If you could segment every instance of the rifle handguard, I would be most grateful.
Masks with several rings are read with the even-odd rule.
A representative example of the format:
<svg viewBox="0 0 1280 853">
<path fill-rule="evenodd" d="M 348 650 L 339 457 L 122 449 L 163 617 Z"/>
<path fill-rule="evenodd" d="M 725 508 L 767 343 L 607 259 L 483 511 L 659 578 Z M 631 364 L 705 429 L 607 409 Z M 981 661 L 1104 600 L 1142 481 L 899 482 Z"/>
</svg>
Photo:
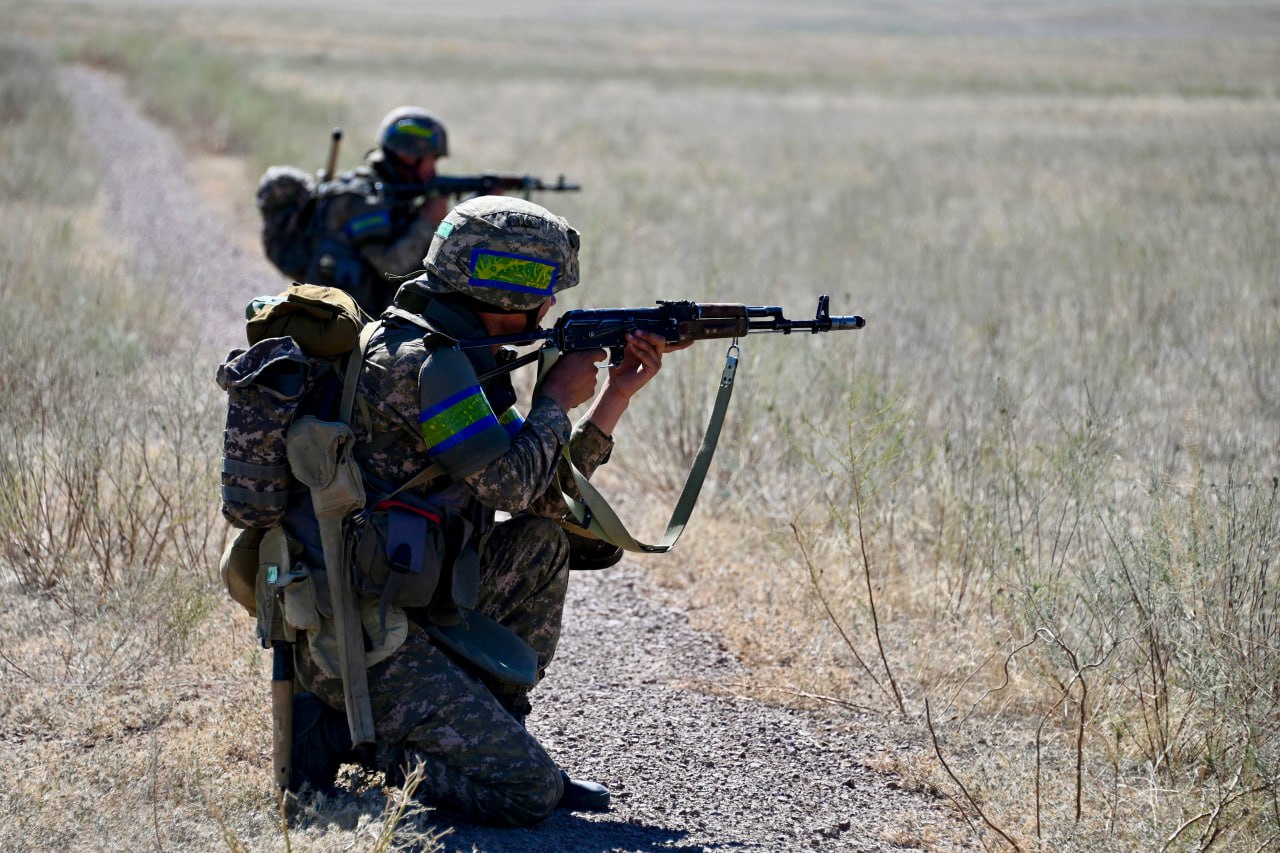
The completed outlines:
<svg viewBox="0 0 1280 853">
<path fill-rule="evenodd" d="M 707 339 L 737 338 L 747 335 L 751 329 L 747 306 L 733 303 L 696 303 L 696 317 L 679 322 L 677 326 L 679 341 L 689 341 Z"/>
</svg>

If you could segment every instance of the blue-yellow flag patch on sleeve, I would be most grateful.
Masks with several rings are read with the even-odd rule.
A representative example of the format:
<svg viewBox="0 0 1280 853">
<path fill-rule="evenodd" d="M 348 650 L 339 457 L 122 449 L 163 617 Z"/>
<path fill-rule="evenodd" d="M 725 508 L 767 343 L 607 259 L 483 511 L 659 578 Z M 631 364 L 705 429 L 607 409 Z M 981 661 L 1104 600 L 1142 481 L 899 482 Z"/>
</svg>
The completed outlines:
<svg viewBox="0 0 1280 853">
<path fill-rule="evenodd" d="M 419 419 L 423 436 L 429 454 L 438 455 L 486 429 L 498 424 L 498 420 L 480 386 L 472 386 L 420 412 Z"/>
<path fill-rule="evenodd" d="M 375 239 L 385 239 L 390 235 L 391 231 L 390 213 L 385 210 L 375 210 L 355 217 L 347 222 L 344 229 L 348 237 L 358 243 Z"/>
<path fill-rule="evenodd" d="M 524 423 L 524 419 L 516 408 L 513 405 L 500 415 L 498 419 L 500 424 L 505 428 L 509 436 L 513 438 L 520 430 Z"/>
<path fill-rule="evenodd" d="M 428 455 L 437 462 L 455 479 L 468 476 L 503 455 L 511 445 L 508 427 L 500 421 L 483 390 L 468 359 L 456 348 L 436 350 L 424 363 L 419 376 L 419 427 Z"/>
</svg>

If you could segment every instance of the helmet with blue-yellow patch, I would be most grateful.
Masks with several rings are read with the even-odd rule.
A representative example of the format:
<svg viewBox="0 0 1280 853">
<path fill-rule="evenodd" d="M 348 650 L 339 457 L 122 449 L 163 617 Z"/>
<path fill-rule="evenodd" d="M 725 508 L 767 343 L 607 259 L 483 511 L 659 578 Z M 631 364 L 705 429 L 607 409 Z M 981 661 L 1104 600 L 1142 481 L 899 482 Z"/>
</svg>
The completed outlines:
<svg viewBox="0 0 1280 853">
<path fill-rule="evenodd" d="M 442 119 L 431 111 L 415 106 L 401 106 L 393 110 L 384 117 L 377 133 L 378 146 L 384 153 L 394 153 L 408 161 L 416 161 L 428 156 L 443 157 L 448 155 L 448 139 L 447 130 Z"/>
<path fill-rule="evenodd" d="M 520 198 L 500 196 L 481 196 L 457 204 L 439 224 L 424 261 L 426 275 L 414 283 L 429 292 L 458 292 L 498 312 L 526 312 L 538 308 L 555 293 L 579 284 L 579 232 L 564 219 L 537 204 Z"/>
</svg>

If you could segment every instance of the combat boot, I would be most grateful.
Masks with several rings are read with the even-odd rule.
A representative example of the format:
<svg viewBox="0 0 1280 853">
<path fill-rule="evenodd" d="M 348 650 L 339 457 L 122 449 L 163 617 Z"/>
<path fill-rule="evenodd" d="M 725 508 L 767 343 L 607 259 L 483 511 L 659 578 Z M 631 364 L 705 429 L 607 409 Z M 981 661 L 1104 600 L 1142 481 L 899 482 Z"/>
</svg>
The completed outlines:
<svg viewBox="0 0 1280 853">
<path fill-rule="evenodd" d="M 594 571 L 611 567 L 620 561 L 624 553 L 622 548 L 611 543 L 595 538 L 586 537 L 566 531 L 570 547 L 569 569 L 573 571 Z"/>
<path fill-rule="evenodd" d="M 360 757 L 353 747 L 345 714 L 329 706 L 313 693 L 301 692 L 294 695 L 293 717 L 292 757 L 288 789 L 296 794 L 305 784 L 317 791 L 330 794 L 334 792 L 337 774 L 342 764 L 360 763 Z"/>
<path fill-rule="evenodd" d="M 572 779 L 562 768 L 563 795 L 555 808 L 576 811 L 608 811 L 610 803 L 610 791 L 605 787 L 596 782 Z"/>
</svg>

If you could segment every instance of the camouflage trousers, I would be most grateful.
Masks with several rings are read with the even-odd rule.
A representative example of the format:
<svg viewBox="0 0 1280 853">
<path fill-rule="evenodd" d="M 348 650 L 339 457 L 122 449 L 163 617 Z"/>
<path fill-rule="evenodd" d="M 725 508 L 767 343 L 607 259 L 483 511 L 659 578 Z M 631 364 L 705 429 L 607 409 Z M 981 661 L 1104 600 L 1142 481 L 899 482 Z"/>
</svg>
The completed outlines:
<svg viewBox="0 0 1280 853">
<path fill-rule="evenodd" d="M 419 627 L 412 624 L 407 639 L 390 657 L 368 669 L 368 676 L 377 741 L 377 764 L 393 780 L 414 764 L 422 764 L 425 776 L 418 793 L 423 799 L 473 820 L 502 825 L 530 825 L 548 816 L 563 794 L 559 766 L 507 708 L 522 714 L 527 709 L 526 690 L 508 690 L 488 684 L 436 647 Z M 545 518 L 519 517 L 497 524 L 482 551 L 481 610 L 525 639 L 537 653 L 540 676 L 553 658 L 559 637 L 568 579 L 568 544 L 562 528 Z M 308 654 L 305 643 L 297 644 L 298 674 L 304 687 L 338 710 L 344 707 L 341 679 L 324 675 Z"/>
</svg>

